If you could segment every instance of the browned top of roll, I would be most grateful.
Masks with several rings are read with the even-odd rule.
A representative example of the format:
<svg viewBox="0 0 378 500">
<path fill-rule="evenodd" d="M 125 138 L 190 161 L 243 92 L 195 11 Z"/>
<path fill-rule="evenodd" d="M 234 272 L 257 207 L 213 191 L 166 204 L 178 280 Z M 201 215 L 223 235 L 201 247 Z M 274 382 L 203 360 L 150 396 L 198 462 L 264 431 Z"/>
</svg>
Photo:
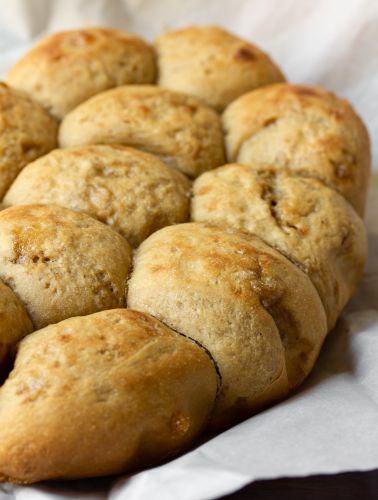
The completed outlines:
<svg viewBox="0 0 378 500">
<path fill-rule="evenodd" d="M 278 67 L 272 61 L 269 56 L 256 46 L 217 26 L 190 26 L 176 31 L 164 33 L 156 39 L 155 46 L 158 58 L 158 67 L 159 71 L 158 82 L 161 86 L 198 97 L 211 106 L 221 111 L 232 101 L 241 95 L 256 88 L 272 83 L 284 81 L 284 76 Z"/>
<path fill-rule="evenodd" d="M 197 99 L 156 86 L 144 85 L 128 85 L 107 91 L 95 96 L 79 106 L 65 117 L 60 127 L 59 140 L 61 147 L 89 144 L 121 144 L 141 149 L 158 156 L 169 166 L 176 168 L 191 177 L 195 177 L 204 172 L 224 163 L 224 139 L 220 119 L 217 113 Z"/>
<path fill-rule="evenodd" d="M 9 208 L 0 212 L 0 277 L 16 294 L 26 309 L 37 329 L 73 316 L 92 313 L 101 310 L 125 306 L 128 273 L 131 262 L 131 249 L 126 240 L 107 226 L 82 213 L 51 205 L 22 205 Z"/>
<path fill-rule="evenodd" d="M 9 478 L 18 482 L 33 482 L 45 479 L 75 478 L 122 473 L 166 459 L 188 448 L 206 424 L 214 404 L 218 383 L 216 370 L 208 354 L 194 342 L 174 332 L 149 315 L 125 309 L 115 309 L 83 317 L 71 318 L 31 334 L 21 342 L 12 375 L 0 389 L 0 479 Z"/>
<path fill-rule="evenodd" d="M 371 163 L 369 137 L 365 126 L 348 102 L 319 87 L 286 84 L 282 83 L 265 87 L 246 94 L 235 101 L 227 108 L 223 116 L 223 122 L 225 130 L 228 161 L 246 164 L 257 162 L 268 164 L 276 168 L 288 168 L 321 180 L 344 195 L 361 215 L 364 210 Z"/>
<path fill-rule="evenodd" d="M 5 192 L 21 170 L 26 164 L 47 153 L 56 146 L 57 134 L 57 123 L 39 104 L 31 99 L 24 93 L 9 87 L 5 84 L 0 82 L 0 200 L 4 196 Z"/>
<path fill-rule="evenodd" d="M 135 35 L 123 31 L 104 28 L 85 28 L 81 29 L 55 33 L 43 39 L 20 60 L 12 67 L 7 76 L 9 84 L 30 94 L 60 120 L 68 112 L 79 104 L 92 96 L 109 88 L 130 83 L 153 83 L 156 75 L 156 69 L 154 53 L 151 47 L 143 40 Z"/>
</svg>

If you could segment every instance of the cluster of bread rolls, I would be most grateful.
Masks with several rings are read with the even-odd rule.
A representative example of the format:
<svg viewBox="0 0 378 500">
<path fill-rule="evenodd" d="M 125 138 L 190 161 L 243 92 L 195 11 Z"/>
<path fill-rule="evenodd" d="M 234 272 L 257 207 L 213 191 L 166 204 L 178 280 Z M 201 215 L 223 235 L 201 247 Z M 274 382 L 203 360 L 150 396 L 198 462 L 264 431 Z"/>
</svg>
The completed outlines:
<svg viewBox="0 0 378 500">
<path fill-rule="evenodd" d="M 291 393 L 311 371 L 326 335 L 333 326 L 360 279 L 368 249 L 362 220 L 370 167 L 369 139 L 364 125 L 348 103 L 317 87 L 287 84 L 281 71 L 262 50 L 217 27 L 192 27 L 162 35 L 151 46 L 135 35 L 110 29 L 84 29 L 55 34 L 44 39 L 12 68 L 0 88 L 0 329 L 0 480 L 27 483 L 47 479 L 87 477 L 127 472 L 161 462 L 189 448 L 205 429 L 222 430 Z"/>
</svg>

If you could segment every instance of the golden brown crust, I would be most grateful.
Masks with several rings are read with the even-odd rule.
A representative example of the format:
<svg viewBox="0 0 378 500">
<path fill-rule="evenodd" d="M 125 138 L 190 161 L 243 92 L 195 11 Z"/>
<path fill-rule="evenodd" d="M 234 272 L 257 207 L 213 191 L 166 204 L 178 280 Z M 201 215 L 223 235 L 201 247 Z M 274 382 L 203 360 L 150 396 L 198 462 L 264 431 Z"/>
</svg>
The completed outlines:
<svg viewBox="0 0 378 500">
<path fill-rule="evenodd" d="M 256 46 L 216 26 L 208 26 L 204 27 L 192 26 L 172 32 L 168 32 L 158 37 L 155 43 L 158 60 L 158 67 L 159 71 L 158 84 L 164 87 L 200 98 L 209 105 L 221 111 L 232 101 L 244 93 L 264 85 L 285 81 L 283 74 L 267 55 Z"/>
<path fill-rule="evenodd" d="M 59 142 L 61 147 L 89 144 L 121 144 L 138 148 L 158 156 L 169 166 L 176 168 L 191 177 L 195 177 L 201 173 L 224 163 L 224 153 L 223 134 L 220 119 L 217 113 L 194 98 L 166 90 L 159 87 L 146 85 L 128 85 L 101 93 L 82 104 L 66 116 L 61 125 L 59 135 Z"/>
<path fill-rule="evenodd" d="M 33 101 L 23 93 L 15 90 L 0 82 L 0 200 L 4 195 L 7 189 L 25 165 L 48 152 L 56 146 L 57 125 L 54 119 L 37 103 Z"/>
<path fill-rule="evenodd" d="M 287 168 L 321 180 L 342 194 L 352 204 L 359 214 L 363 214 L 365 203 L 371 162 L 369 138 L 364 124 L 347 101 L 339 99 L 333 94 L 318 87 L 286 84 L 270 85 L 254 91 L 239 98 L 226 109 L 223 116 L 228 160 L 246 164 L 257 162 L 265 163 L 277 168 Z"/>
<path fill-rule="evenodd" d="M 0 281 L 0 378 L 4 374 L 5 364 L 11 352 L 18 341 L 28 334 L 32 332 L 33 328 L 32 324 L 28 316 L 26 311 L 17 297 L 10 288 Z"/>
<path fill-rule="evenodd" d="M 28 93 L 45 107 L 55 116 L 60 119 L 68 112 L 82 102 L 96 94 L 110 88 L 127 84 L 134 84 L 153 83 L 156 76 L 156 65 L 153 49 L 142 39 L 132 34 L 122 31 L 103 28 L 88 28 L 55 33 L 45 38 L 41 41 L 11 68 L 7 76 L 9 84 Z"/>
<path fill-rule="evenodd" d="M 191 216 L 194 221 L 206 222 L 241 230 L 258 236 L 299 265 L 308 275 L 317 289 L 326 311 L 329 329 L 333 328 L 342 309 L 351 296 L 362 274 L 367 255 L 367 243 L 366 232 L 362 221 L 348 202 L 340 195 L 316 179 L 299 177 L 295 172 L 284 170 L 275 170 L 267 166 L 257 164 L 247 165 L 229 164 L 202 175 L 194 182 Z"/>
<path fill-rule="evenodd" d="M 359 214 L 363 214 L 371 162 L 369 136 L 363 123 L 348 103 L 319 87 L 286 84 L 279 68 L 258 48 L 219 27 L 190 27 L 161 35 L 152 47 L 130 33 L 102 28 L 78 29 L 46 37 L 9 71 L 8 80 L 16 89 L 0 84 L 0 201 L 13 180 L 0 208 L 0 480 L 23 484 L 49 479 L 70 479 L 130 472 L 159 463 L 189 448 L 207 424 L 212 431 L 226 428 L 290 394 L 311 371 L 324 340 L 359 280 L 366 258 L 366 234 Z M 188 219 L 191 182 L 183 174 L 194 179 L 191 212 L 194 223 L 178 224 Z M 56 146 L 57 123 L 43 107 L 60 120 L 59 145 L 64 148 L 47 153 Z M 133 252 L 127 241 L 137 248 L 128 284 Z M 157 60 L 160 86 L 155 86 Z M 225 138 L 229 166 L 225 164 Z"/>
<path fill-rule="evenodd" d="M 16 294 L 26 309 L 35 327 L 40 328 L 72 316 L 88 314 L 101 310 L 124 306 L 126 299 L 127 277 L 131 259 L 131 250 L 126 240 L 105 225 L 84 214 L 56 206 L 40 205 L 25 205 L 6 209 L 0 212 L 0 277 Z"/>
<path fill-rule="evenodd" d="M 53 151 L 49 154 L 28 165 L 18 177 L 5 196 L 4 204 L 8 206 L 37 203 L 54 204 L 81 211 L 109 225 L 127 239 L 132 246 L 136 247 L 150 234 L 164 226 L 187 221 L 189 217 L 190 182 L 185 176 L 176 170 L 169 168 L 155 156 L 122 146 L 108 145 L 92 145 Z"/>
<path fill-rule="evenodd" d="M 197 340 L 211 352 L 220 367 L 223 383 L 223 389 L 217 403 L 212 425 L 218 427 L 229 425 L 281 397 L 303 380 L 313 366 L 326 332 L 326 317 L 318 295 L 306 275 L 284 257 L 257 238 L 197 223 L 167 227 L 155 233 L 142 243 L 135 256 L 134 267 L 129 284 L 128 306 L 152 314 L 176 330 Z"/>
<path fill-rule="evenodd" d="M 117 309 L 69 319 L 36 332 L 24 339 L 19 346 L 14 370 L 0 390 L 0 469 L 2 477 L 11 478 L 16 482 L 32 482 L 48 479 L 68 479 L 121 473 L 151 465 L 173 456 L 189 447 L 207 423 L 217 393 L 218 379 L 213 363 L 205 351 L 192 341 L 174 332 L 149 315 L 125 309 Z"/>
</svg>

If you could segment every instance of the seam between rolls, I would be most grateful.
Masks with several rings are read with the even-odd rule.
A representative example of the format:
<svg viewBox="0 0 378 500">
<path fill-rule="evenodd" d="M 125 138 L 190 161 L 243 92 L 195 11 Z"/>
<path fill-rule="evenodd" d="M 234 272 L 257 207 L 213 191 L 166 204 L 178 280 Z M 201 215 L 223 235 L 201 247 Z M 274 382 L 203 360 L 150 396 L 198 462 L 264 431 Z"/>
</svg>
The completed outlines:
<svg viewBox="0 0 378 500">
<path fill-rule="evenodd" d="M 217 376 L 217 388 L 216 399 L 222 390 L 223 380 L 220 368 L 218 363 L 215 359 L 210 350 L 207 348 L 197 340 L 177 330 L 170 325 L 159 319 L 163 324 L 172 330 L 177 334 L 191 341 L 201 348 L 208 356 L 212 362 L 214 366 Z"/>
<path fill-rule="evenodd" d="M 172 327 L 172 326 L 161 319 L 148 312 L 152 316 L 168 328 L 177 334 L 191 341 L 203 350 L 207 355 L 210 359 L 215 369 L 217 377 L 217 390 L 215 400 L 217 399 L 222 389 L 223 384 L 223 380 L 220 368 L 218 363 L 214 357 L 209 349 L 207 348 L 197 340 L 183 333 Z"/>
</svg>

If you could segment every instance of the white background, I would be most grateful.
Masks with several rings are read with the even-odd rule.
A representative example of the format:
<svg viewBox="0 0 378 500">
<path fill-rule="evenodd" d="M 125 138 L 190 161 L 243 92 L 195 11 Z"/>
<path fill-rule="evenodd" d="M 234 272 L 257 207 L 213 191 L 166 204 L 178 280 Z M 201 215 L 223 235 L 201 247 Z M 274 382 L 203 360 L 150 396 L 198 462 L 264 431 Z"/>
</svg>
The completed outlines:
<svg viewBox="0 0 378 500">
<path fill-rule="evenodd" d="M 369 233 L 369 261 L 363 282 L 334 331 L 327 340 L 316 368 L 306 383 L 295 396 L 205 443 L 191 452 L 161 467 L 119 480 L 111 487 L 101 481 L 22 487 L 0 486 L 0 499 L 37 500 L 72 498 L 126 500 L 191 500 L 210 499 L 235 490 L 255 479 L 378 468 L 378 145 L 378 1 L 372 0 L 129 0 L 65 0 L 0 0 L 0 76 L 39 37 L 55 30 L 91 25 L 107 25 L 135 32 L 150 40 L 162 31 L 190 24 L 219 24 L 257 44 L 270 53 L 291 82 L 320 84 L 350 100 L 367 124 L 371 135 L 374 157 L 374 166 L 366 220 Z"/>
</svg>

